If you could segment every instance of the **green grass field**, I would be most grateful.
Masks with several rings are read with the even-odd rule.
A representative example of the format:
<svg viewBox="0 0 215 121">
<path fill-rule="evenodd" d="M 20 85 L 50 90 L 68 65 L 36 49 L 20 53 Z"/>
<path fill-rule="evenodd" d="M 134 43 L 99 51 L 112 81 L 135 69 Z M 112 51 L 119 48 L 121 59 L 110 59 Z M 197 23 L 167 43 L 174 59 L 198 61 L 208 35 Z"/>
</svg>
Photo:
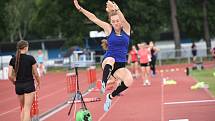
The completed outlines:
<svg viewBox="0 0 215 121">
<path fill-rule="evenodd" d="M 215 97 L 215 75 L 212 74 L 215 73 L 215 69 L 207 69 L 203 70 L 199 71 L 201 70 L 197 70 L 191 71 L 191 75 L 196 79 L 199 81 L 203 81 L 209 85 L 209 91 L 212 92 L 212 93 Z"/>
</svg>

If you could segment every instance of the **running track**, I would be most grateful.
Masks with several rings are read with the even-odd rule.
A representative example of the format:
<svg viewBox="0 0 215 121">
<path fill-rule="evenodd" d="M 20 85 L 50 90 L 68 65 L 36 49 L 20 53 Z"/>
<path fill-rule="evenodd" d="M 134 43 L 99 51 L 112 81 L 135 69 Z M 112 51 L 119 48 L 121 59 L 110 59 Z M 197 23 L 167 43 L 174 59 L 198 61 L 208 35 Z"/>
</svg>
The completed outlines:
<svg viewBox="0 0 215 121">
<path fill-rule="evenodd" d="M 99 92 L 91 92 L 87 93 L 85 97 L 101 97 L 102 101 L 90 103 L 87 103 L 87 107 L 91 112 L 93 116 L 93 121 L 161 121 L 166 121 L 180 119 L 189 119 L 189 121 L 215 121 L 215 103 L 214 99 L 208 91 L 204 89 L 195 90 L 190 90 L 190 86 L 194 84 L 195 80 L 187 75 L 186 77 L 184 70 L 187 65 L 173 65 L 167 66 L 158 67 L 158 75 L 150 80 L 152 80 L 152 85 L 148 87 L 144 87 L 143 88 L 141 78 L 135 79 L 134 84 L 125 92 L 123 96 L 116 97 L 113 101 L 112 107 L 108 113 L 103 113 L 103 108 L 104 96 L 99 94 Z M 66 82 L 65 77 L 66 73 L 50 73 L 42 78 L 41 90 L 39 92 L 39 104 L 40 114 L 45 114 L 46 112 L 63 103 L 69 98 L 66 88 Z M 0 81 L 0 121 L 19 121 L 19 113 L 20 111 L 18 101 L 14 93 L 14 88 L 9 81 Z M 75 107 L 73 107 L 72 113 L 69 117 L 67 115 L 70 105 L 65 105 L 62 109 L 43 119 L 43 120 L 48 121 L 58 121 L 60 120 L 69 121 L 73 118 L 73 114 Z M 81 70 L 79 74 L 80 85 L 81 90 L 84 91 L 88 88 L 89 84 L 87 82 L 86 71 Z M 177 85 L 162 85 L 161 82 L 162 78 L 167 78 L 173 79 L 177 81 Z M 97 78 L 99 79 L 101 75 L 101 70 L 97 70 Z M 178 71 L 171 72 L 172 67 L 174 69 L 178 68 Z M 164 72 L 160 74 L 160 70 L 164 70 Z M 77 104 L 77 109 L 79 106 Z"/>
</svg>

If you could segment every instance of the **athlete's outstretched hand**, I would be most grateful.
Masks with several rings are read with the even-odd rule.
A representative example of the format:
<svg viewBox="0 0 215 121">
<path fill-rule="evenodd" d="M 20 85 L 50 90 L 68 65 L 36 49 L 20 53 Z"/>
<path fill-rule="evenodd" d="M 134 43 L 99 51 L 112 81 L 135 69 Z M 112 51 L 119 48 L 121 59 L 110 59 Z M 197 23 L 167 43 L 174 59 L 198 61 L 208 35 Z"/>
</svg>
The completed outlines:
<svg viewBox="0 0 215 121">
<path fill-rule="evenodd" d="M 74 0 L 74 4 L 76 8 L 80 11 L 81 10 L 81 6 L 79 5 L 78 0 Z"/>
<path fill-rule="evenodd" d="M 114 5 L 113 2 L 112 2 L 108 0 L 106 3 L 106 11 L 109 13 L 115 11 Z"/>
<path fill-rule="evenodd" d="M 116 11 L 120 9 L 119 8 L 117 4 L 113 1 L 112 3 L 114 8 Z"/>
</svg>

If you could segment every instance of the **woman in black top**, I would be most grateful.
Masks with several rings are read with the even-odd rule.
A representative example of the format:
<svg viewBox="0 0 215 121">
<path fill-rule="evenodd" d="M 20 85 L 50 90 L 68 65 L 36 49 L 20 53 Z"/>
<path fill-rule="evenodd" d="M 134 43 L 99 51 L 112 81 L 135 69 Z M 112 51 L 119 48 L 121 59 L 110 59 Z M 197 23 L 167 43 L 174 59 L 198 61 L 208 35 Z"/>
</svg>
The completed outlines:
<svg viewBox="0 0 215 121">
<path fill-rule="evenodd" d="M 15 90 L 20 102 L 20 105 L 22 109 L 21 114 L 21 121 L 29 121 L 31 120 L 30 113 L 31 108 L 35 93 L 35 87 L 33 74 L 37 82 L 36 88 L 39 88 L 40 82 L 39 76 L 38 75 L 36 61 L 33 56 L 25 54 L 28 52 L 28 42 L 23 40 L 20 40 L 17 44 L 17 49 L 16 56 L 11 59 L 9 65 L 8 77 L 11 82 L 15 85 Z"/>
<path fill-rule="evenodd" d="M 192 51 L 192 60 L 194 64 L 196 61 L 197 52 L 197 48 L 195 44 L 195 42 L 193 42 L 191 47 Z"/>
<path fill-rule="evenodd" d="M 152 71 L 152 76 L 155 76 L 156 74 L 156 66 L 157 54 L 159 50 L 157 47 L 156 48 L 153 42 L 154 41 L 150 41 L 149 44 L 151 52 L 151 58 L 150 67 Z"/>
</svg>

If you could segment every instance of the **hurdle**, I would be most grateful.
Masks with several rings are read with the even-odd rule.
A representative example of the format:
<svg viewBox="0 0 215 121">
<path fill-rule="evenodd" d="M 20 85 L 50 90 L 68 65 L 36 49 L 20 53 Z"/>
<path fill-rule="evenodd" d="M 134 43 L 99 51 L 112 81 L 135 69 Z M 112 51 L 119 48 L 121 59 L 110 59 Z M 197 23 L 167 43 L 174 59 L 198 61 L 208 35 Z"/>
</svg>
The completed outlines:
<svg viewBox="0 0 215 121">
<path fill-rule="evenodd" d="M 69 93 L 70 94 L 75 92 L 76 90 L 76 77 L 75 73 L 68 73 L 66 74 L 67 88 L 67 93 Z"/>
<path fill-rule="evenodd" d="M 94 66 L 92 66 L 87 69 L 88 77 L 88 82 L 90 86 L 89 87 L 88 91 L 91 91 L 96 92 L 101 90 L 101 81 L 99 80 L 97 80 L 96 75 L 96 67 Z"/>
<path fill-rule="evenodd" d="M 66 74 L 67 88 L 67 92 L 69 95 L 70 99 L 74 96 L 71 94 L 76 93 L 77 89 L 77 75 L 74 73 L 68 73 Z M 91 67 L 87 69 L 88 77 L 88 83 L 91 85 L 88 87 L 92 87 L 93 84 L 96 85 L 94 84 L 96 80 L 96 71 L 95 67 Z M 91 102 L 95 102 L 100 101 L 102 100 L 98 97 L 94 97 L 92 98 L 83 98 L 83 99 L 86 103 Z M 74 103 L 81 103 L 79 95 L 77 95 L 75 101 L 74 99 Z M 67 103 L 70 104 L 73 102 L 70 100 L 68 100 Z"/>
<path fill-rule="evenodd" d="M 95 86 L 96 80 L 97 82 L 96 73 L 96 67 L 94 66 L 89 66 L 91 67 L 87 68 L 87 74 L 89 86 L 89 90 L 90 92 L 92 88 L 93 89 Z M 96 83 L 96 85 L 97 85 L 97 84 Z"/>
<path fill-rule="evenodd" d="M 38 92 L 36 91 L 35 93 L 34 100 L 32 104 L 31 113 L 32 121 L 39 121 L 39 111 L 38 98 Z"/>
</svg>

